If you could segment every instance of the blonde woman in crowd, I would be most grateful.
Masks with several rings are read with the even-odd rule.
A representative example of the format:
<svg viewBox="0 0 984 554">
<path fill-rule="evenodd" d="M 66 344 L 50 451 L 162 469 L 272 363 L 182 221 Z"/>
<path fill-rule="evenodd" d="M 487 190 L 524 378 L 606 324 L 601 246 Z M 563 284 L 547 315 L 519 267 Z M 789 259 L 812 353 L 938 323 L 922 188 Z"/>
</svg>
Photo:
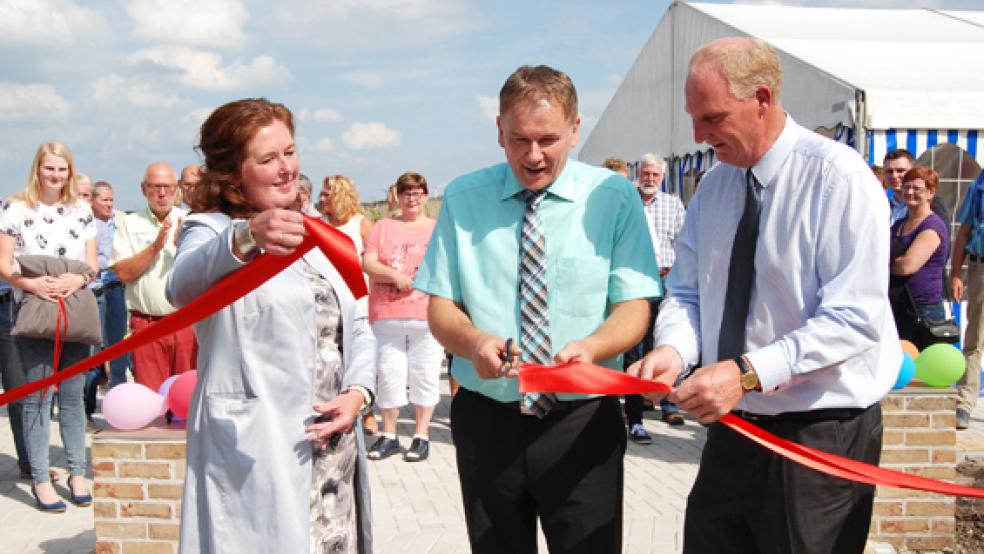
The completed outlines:
<svg viewBox="0 0 984 554">
<path fill-rule="evenodd" d="M 349 178 L 343 175 L 335 175 L 324 178 L 323 187 L 319 196 L 319 204 L 318 208 L 323 215 L 326 222 L 346 234 L 353 242 L 360 260 L 363 252 L 365 240 L 372 226 L 372 222 L 366 215 L 359 198 L 357 187 Z M 363 418 L 364 431 L 372 436 L 378 429 L 378 425 L 374 414 L 370 411 Z"/>
<path fill-rule="evenodd" d="M 387 217 L 400 217 L 400 205 L 397 194 L 397 187 L 395 184 L 388 187 L 386 200 L 387 204 Z"/>
<path fill-rule="evenodd" d="M 52 303 L 67 297 L 86 286 L 98 272 L 96 230 L 90 205 L 78 197 L 73 157 L 68 148 L 59 142 L 46 142 L 39 147 L 34 158 L 25 189 L 11 198 L 0 213 L 0 277 L 14 288 L 17 301 L 26 291 Z M 49 431 L 53 390 L 35 392 L 23 400 L 22 423 L 33 483 L 32 489 L 39 511 L 62 512 L 67 508 L 53 487 L 49 470 Z M 93 501 L 84 475 L 87 469 L 85 439 L 85 419 L 82 392 L 85 375 L 79 374 L 60 382 L 58 392 L 60 433 L 65 450 L 69 473 L 68 484 L 72 502 L 80 506 L 88 506 Z M 53 339 L 15 337 L 15 343 L 27 382 L 33 382 L 51 375 L 55 364 Z M 59 276 L 24 277 L 15 258 L 23 255 L 42 255 L 82 261 L 91 268 L 92 274 L 65 273 Z M 63 345 L 57 367 L 68 367 L 88 357 L 90 346 L 81 343 L 67 342 Z"/>
<path fill-rule="evenodd" d="M 76 183 L 76 189 L 78 198 L 91 206 L 93 198 L 93 185 L 91 179 L 86 175 L 82 173 L 77 173 L 75 177 Z"/>
<path fill-rule="evenodd" d="M 366 217 L 365 212 L 361 205 L 357 189 L 354 183 L 344 175 L 333 175 L 325 178 L 320 196 L 320 210 L 327 222 L 341 231 L 351 238 L 355 244 L 358 253 L 361 258 L 365 240 L 369 233 L 373 223 Z"/>
</svg>

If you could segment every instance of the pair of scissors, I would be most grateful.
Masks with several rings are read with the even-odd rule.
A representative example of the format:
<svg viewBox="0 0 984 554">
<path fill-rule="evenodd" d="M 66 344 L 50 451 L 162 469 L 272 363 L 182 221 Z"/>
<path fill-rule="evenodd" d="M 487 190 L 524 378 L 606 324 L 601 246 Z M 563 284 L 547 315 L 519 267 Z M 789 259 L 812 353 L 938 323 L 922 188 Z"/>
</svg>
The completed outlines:
<svg viewBox="0 0 984 554">
<path fill-rule="evenodd" d="M 505 343 L 504 351 L 499 356 L 502 363 L 499 369 L 501 375 L 504 375 L 511 370 L 517 369 L 518 365 L 518 358 L 512 354 L 513 346 L 515 341 L 512 338 L 508 338 Z"/>
</svg>

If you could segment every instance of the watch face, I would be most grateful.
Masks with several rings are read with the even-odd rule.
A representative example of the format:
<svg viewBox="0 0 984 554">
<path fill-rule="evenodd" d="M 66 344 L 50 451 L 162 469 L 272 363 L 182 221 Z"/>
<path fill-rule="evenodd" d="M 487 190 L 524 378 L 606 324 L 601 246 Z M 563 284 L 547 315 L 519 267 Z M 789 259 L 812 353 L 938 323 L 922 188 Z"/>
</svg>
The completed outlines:
<svg viewBox="0 0 984 554">
<path fill-rule="evenodd" d="M 750 371 L 745 373 L 741 375 L 741 385 L 746 391 L 755 389 L 758 384 L 758 375 L 754 372 Z"/>
</svg>

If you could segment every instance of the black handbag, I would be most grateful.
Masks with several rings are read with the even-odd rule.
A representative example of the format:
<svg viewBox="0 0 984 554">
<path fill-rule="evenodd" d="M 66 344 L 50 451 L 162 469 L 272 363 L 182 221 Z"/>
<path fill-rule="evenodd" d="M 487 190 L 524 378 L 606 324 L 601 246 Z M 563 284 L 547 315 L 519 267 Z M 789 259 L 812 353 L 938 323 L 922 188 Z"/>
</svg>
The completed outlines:
<svg viewBox="0 0 984 554">
<path fill-rule="evenodd" d="M 929 344 L 941 342 L 954 344 L 960 341 L 960 328 L 955 321 L 948 298 L 942 302 L 944 310 L 944 318 L 937 321 L 922 317 L 918 313 L 918 312 L 907 283 L 905 287 L 916 323 L 919 325 L 924 337 L 924 343 Z"/>
</svg>

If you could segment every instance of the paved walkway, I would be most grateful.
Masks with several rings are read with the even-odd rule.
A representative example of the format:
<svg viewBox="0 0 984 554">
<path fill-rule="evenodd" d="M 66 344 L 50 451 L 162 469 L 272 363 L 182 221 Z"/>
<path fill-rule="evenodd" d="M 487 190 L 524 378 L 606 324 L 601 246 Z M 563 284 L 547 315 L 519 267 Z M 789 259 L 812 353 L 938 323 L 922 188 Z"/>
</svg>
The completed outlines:
<svg viewBox="0 0 984 554">
<path fill-rule="evenodd" d="M 421 463 L 407 463 L 397 456 L 371 464 L 376 553 L 381 554 L 468 553 L 448 420 L 449 397 L 446 388 L 432 426 L 431 458 Z M 657 420 L 658 412 L 647 412 L 645 425 L 654 438 L 652 445 L 642 446 L 630 443 L 626 457 L 625 518 L 624 550 L 628 554 L 679 553 L 681 546 L 682 515 L 686 495 L 696 474 L 697 462 L 705 436 L 704 428 L 689 418 L 683 427 L 672 428 Z M 80 508 L 70 504 L 64 514 L 42 514 L 35 509 L 28 481 L 19 480 L 12 438 L 4 409 L 0 409 L 0 521 L 1 551 L 14 553 L 85 554 L 93 552 L 95 543 L 92 508 Z M 958 432 L 958 447 L 963 455 L 984 457 L 984 402 L 975 410 L 971 430 Z M 64 498 L 69 496 L 64 482 L 65 460 L 56 422 L 51 431 L 51 464 L 64 476 L 55 487 Z M 399 430 L 402 444 L 407 447 L 412 423 L 409 410 L 401 414 Z M 541 536 L 541 553 L 547 551 Z"/>
</svg>

